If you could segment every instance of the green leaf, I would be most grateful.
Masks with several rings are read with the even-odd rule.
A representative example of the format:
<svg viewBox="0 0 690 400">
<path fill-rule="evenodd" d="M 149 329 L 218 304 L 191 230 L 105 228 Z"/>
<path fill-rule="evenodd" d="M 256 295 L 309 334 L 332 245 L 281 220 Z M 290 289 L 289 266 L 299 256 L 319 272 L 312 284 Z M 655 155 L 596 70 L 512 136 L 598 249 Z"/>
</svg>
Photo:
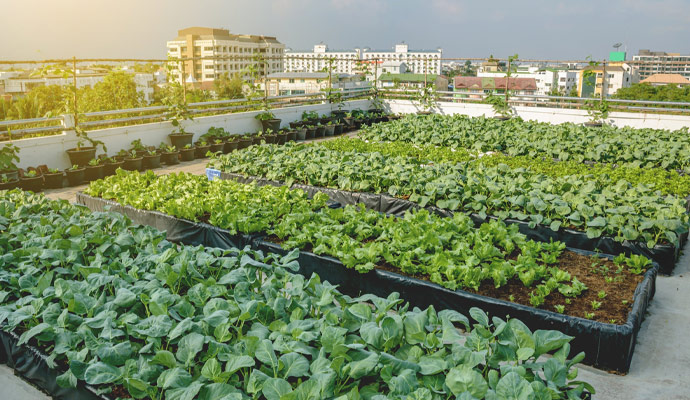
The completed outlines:
<svg viewBox="0 0 690 400">
<path fill-rule="evenodd" d="M 176 367 L 177 363 L 174 355 L 170 352 L 166 350 L 159 350 L 153 358 L 151 362 L 154 364 L 162 365 L 166 367 L 171 369 Z"/>
<path fill-rule="evenodd" d="M 158 377 L 157 382 L 158 387 L 163 389 L 176 388 L 183 388 L 188 386 L 192 381 L 192 376 L 185 370 L 181 368 L 177 367 L 175 368 L 166 370 Z"/>
<path fill-rule="evenodd" d="M 359 379 L 363 377 L 371 374 L 375 369 L 378 363 L 379 359 L 379 354 L 373 353 L 361 360 L 351 362 L 344 367 L 351 379 Z"/>
<path fill-rule="evenodd" d="M 263 384 L 262 390 L 262 394 L 266 397 L 267 400 L 280 400 L 284 396 L 292 392 L 292 387 L 288 382 L 283 379 L 277 378 L 268 378 Z"/>
<path fill-rule="evenodd" d="M 85 372 L 84 379 L 89 385 L 96 385 L 117 382 L 122 376 L 122 371 L 118 368 L 102 362 L 97 362 L 88 366 Z"/>
<path fill-rule="evenodd" d="M 280 357 L 280 363 L 284 366 L 281 370 L 282 374 L 285 379 L 292 377 L 300 377 L 307 376 L 309 371 L 310 366 L 308 360 L 303 356 L 299 354 L 295 353 L 289 353 Z"/>
<path fill-rule="evenodd" d="M 573 338 L 558 331 L 550 330 L 548 331 L 542 330 L 535 331 L 533 336 L 535 341 L 535 357 L 539 357 L 541 355 L 561 348 L 565 344 L 570 342 Z"/>
<path fill-rule="evenodd" d="M 52 326 L 47 323 L 41 323 L 34 326 L 30 329 L 23 333 L 20 337 L 18 343 L 20 346 L 28 342 L 32 338 L 36 336 L 45 332 L 52 332 L 53 330 Z"/>
<path fill-rule="evenodd" d="M 256 350 L 255 355 L 257 359 L 270 368 L 274 371 L 277 371 L 279 366 L 277 357 L 276 357 L 272 342 L 266 339 L 260 342 Z"/>
<path fill-rule="evenodd" d="M 197 382 L 192 382 L 189 386 L 170 389 L 165 392 L 165 400 L 194 400 L 199 392 L 203 386 L 202 382 L 195 381 Z"/>
<path fill-rule="evenodd" d="M 204 343 L 204 336 L 200 334 L 194 332 L 187 335 L 180 340 L 178 344 L 178 350 L 176 354 L 177 359 L 181 362 L 186 366 L 191 365 L 195 358 L 198 353 L 202 350 Z"/>
<path fill-rule="evenodd" d="M 510 372 L 499 380 L 496 386 L 496 393 L 501 399 L 510 400 L 529 400 L 531 395 L 533 394 L 533 390 L 528 381 L 520 376 L 515 372 Z"/>
<path fill-rule="evenodd" d="M 439 357 L 435 356 L 422 356 L 419 361 L 419 365 L 421 368 L 420 374 L 425 375 L 431 375 L 439 373 L 445 370 L 448 366 L 447 361 Z"/>
<path fill-rule="evenodd" d="M 253 358 L 245 355 L 238 356 L 233 354 L 228 356 L 227 361 L 225 368 L 225 371 L 233 375 L 237 371 L 242 368 L 252 367 L 256 364 Z"/>
<path fill-rule="evenodd" d="M 463 393 L 468 392 L 474 397 L 480 399 L 484 397 L 488 390 L 488 385 L 480 373 L 467 366 L 460 366 L 451 369 L 446 376 L 445 383 L 454 395 L 458 396 Z"/>
</svg>

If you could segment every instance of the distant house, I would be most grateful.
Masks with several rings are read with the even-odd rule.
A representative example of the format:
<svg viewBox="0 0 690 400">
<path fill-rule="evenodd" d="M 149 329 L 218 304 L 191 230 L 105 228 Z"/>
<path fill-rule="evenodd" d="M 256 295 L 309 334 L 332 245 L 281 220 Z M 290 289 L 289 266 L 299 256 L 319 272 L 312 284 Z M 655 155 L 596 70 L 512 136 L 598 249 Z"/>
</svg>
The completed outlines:
<svg viewBox="0 0 690 400">
<path fill-rule="evenodd" d="M 639 83 L 645 83 L 654 86 L 675 85 L 681 87 L 690 85 L 690 81 L 686 78 L 679 74 L 654 74 L 643 80 Z"/>
<path fill-rule="evenodd" d="M 454 81 L 454 87 L 455 97 L 462 98 L 473 98 L 480 99 L 486 94 L 498 94 L 505 93 L 506 85 L 506 81 L 509 81 L 509 90 L 514 95 L 534 95 L 538 89 L 535 78 L 509 78 L 511 79 L 496 77 L 469 77 L 457 76 Z"/>
<path fill-rule="evenodd" d="M 385 73 L 380 75 L 379 80 L 379 85 L 383 88 L 422 88 L 425 86 L 425 82 L 428 84 L 433 84 L 437 90 L 444 91 L 448 90 L 448 78 L 443 75 L 431 74 L 427 74 L 403 73 L 397 74 Z"/>
</svg>

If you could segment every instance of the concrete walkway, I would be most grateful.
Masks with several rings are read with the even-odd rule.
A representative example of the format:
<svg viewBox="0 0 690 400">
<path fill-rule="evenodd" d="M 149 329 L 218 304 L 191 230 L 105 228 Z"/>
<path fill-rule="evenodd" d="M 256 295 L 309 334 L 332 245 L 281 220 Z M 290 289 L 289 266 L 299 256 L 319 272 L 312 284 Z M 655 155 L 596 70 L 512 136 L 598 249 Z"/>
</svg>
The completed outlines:
<svg viewBox="0 0 690 400">
<path fill-rule="evenodd" d="M 591 383 L 597 391 L 594 399 L 617 400 L 639 400 L 656 399 L 671 400 L 690 399 L 690 347 L 688 338 L 690 337 L 690 256 L 686 252 L 679 261 L 672 276 L 657 276 L 657 287 L 655 296 L 650 304 L 646 318 L 641 327 L 630 371 L 624 376 L 609 373 L 586 366 L 581 366 L 578 379 Z M 14 375 L 11 369 L 0 365 L 0 399 L 25 400 L 42 400 L 48 397 Z M 205 174 L 206 158 L 155 170 L 156 174 L 163 174 L 182 171 L 197 174 Z M 46 191 L 46 195 L 50 198 L 74 201 L 76 193 L 87 186 L 83 185 L 78 187 Z"/>
</svg>

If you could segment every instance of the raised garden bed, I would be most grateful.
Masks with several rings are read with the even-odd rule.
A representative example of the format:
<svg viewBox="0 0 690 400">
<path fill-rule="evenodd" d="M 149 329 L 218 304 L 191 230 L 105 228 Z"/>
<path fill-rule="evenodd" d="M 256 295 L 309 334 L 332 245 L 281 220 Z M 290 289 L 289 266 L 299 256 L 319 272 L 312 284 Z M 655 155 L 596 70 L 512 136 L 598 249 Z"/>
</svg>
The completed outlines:
<svg viewBox="0 0 690 400">
<path fill-rule="evenodd" d="M 527 222 L 509 218 L 502 221 L 508 224 L 518 224 L 521 233 L 525 234 L 529 239 L 547 242 L 551 240 L 564 242 L 568 247 L 589 251 L 598 250 L 605 254 L 610 254 L 614 255 L 623 254 L 629 255 L 633 254 L 642 255 L 659 264 L 661 274 L 671 274 L 680 256 L 680 252 L 688 238 L 687 232 L 679 236 L 680 245 L 676 246 L 668 244 L 658 244 L 653 248 L 648 248 L 645 243 L 634 241 L 626 241 L 620 242 L 611 237 L 605 236 L 594 238 L 588 238 L 585 232 L 564 228 L 554 231 L 547 226 L 539 225 L 531 228 Z M 293 184 L 291 188 L 300 189 L 312 196 L 316 193 L 323 193 L 328 195 L 330 200 L 345 205 L 363 204 L 369 209 L 392 215 L 400 216 L 410 210 L 425 208 L 440 216 L 452 217 L 456 212 L 432 206 L 422 207 L 417 203 L 383 194 L 347 191 L 333 188 L 326 188 L 301 184 Z M 219 177 L 244 183 L 254 182 L 258 185 L 281 186 L 285 183 L 258 177 L 250 177 L 234 173 L 221 172 Z M 499 218 L 492 216 L 482 218 L 476 214 L 469 215 L 478 226 L 488 220 L 495 220 Z"/>
</svg>

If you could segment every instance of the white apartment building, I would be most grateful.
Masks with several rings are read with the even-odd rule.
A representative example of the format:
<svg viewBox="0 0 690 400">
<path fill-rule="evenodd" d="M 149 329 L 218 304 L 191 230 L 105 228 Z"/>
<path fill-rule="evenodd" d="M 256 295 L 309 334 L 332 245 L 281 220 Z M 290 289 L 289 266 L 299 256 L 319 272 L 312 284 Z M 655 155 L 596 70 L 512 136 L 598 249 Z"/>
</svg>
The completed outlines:
<svg viewBox="0 0 690 400">
<path fill-rule="evenodd" d="M 570 70 L 563 68 L 547 68 L 536 66 L 518 66 L 516 70 L 511 73 L 511 77 L 518 78 L 534 78 L 537 86 L 536 95 L 548 95 L 556 91 L 563 95 L 569 94 L 573 89 L 577 91 L 578 85 L 578 71 Z M 493 71 L 489 72 L 481 71 L 477 73 L 477 77 L 506 77 L 506 71 Z"/>
<path fill-rule="evenodd" d="M 360 56 L 364 60 L 371 60 L 375 59 L 381 64 L 388 61 L 396 61 L 405 62 L 407 69 L 410 73 L 425 74 L 423 73 L 441 75 L 441 69 L 442 49 L 430 50 L 409 50 L 409 46 L 404 43 L 395 45 L 394 51 L 374 50 L 365 49 Z"/>
<path fill-rule="evenodd" d="M 604 84 L 604 75 L 603 66 L 598 66 L 594 68 L 589 67 L 577 72 L 579 81 L 578 88 L 581 97 L 600 97 L 603 89 L 604 96 L 608 97 L 616 93 L 618 89 L 629 87 L 634 83 L 639 83 L 639 72 L 629 64 L 622 62 L 612 62 L 606 66 L 606 78 Z M 584 76 L 585 70 L 592 70 L 595 74 L 587 80 Z"/>
<path fill-rule="evenodd" d="M 295 51 L 288 49 L 285 52 L 284 72 L 306 72 L 308 73 L 321 72 L 328 68 L 332 58 L 332 72 L 338 73 L 351 74 L 356 72 L 356 65 L 360 57 L 360 50 L 329 50 L 326 44 L 321 43 L 314 46 L 313 51 Z"/>
<path fill-rule="evenodd" d="M 394 51 L 386 50 L 357 49 L 349 50 L 329 50 L 326 44 L 322 43 L 314 46 L 313 51 L 298 51 L 286 50 L 285 72 L 320 72 L 329 67 L 328 59 L 334 58 L 333 67 L 333 72 L 350 74 L 362 72 L 361 63 L 372 75 L 375 69 L 373 65 L 375 59 L 378 67 L 387 62 L 396 62 L 405 63 L 407 72 L 416 73 L 441 74 L 441 67 L 442 49 L 430 50 L 409 50 L 408 45 L 404 43 L 395 45 Z"/>
<path fill-rule="evenodd" d="M 652 51 L 641 48 L 637 55 L 633 55 L 633 62 L 637 63 L 635 68 L 639 70 L 639 79 L 645 79 L 655 74 L 665 73 L 668 74 L 678 74 L 686 78 L 690 79 L 690 55 L 682 55 L 678 53 L 669 53 L 658 51 Z"/>
<path fill-rule="evenodd" d="M 186 82 L 211 82 L 226 72 L 230 75 L 244 72 L 250 65 L 256 65 L 254 58 L 260 56 L 265 57 L 267 62 L 266 69 L 267 74 L 283 71 L 283 59 L 285 46 L 273 36 L 232 34 L 227 29 L 221 29 L 198 27 L 193 27 L 180 30 L 176 39 L 167 42 L 167 53 L 170 58 L 189 59 L 183 63 L 174 63 L 170 78 L 181 82 L 183 67 Z M 217 59 L 191 59 L 201 57 L 220 57 Z M 265 75 L 262 67 L 257 69 L 260 76 Z"/>
</svg>

